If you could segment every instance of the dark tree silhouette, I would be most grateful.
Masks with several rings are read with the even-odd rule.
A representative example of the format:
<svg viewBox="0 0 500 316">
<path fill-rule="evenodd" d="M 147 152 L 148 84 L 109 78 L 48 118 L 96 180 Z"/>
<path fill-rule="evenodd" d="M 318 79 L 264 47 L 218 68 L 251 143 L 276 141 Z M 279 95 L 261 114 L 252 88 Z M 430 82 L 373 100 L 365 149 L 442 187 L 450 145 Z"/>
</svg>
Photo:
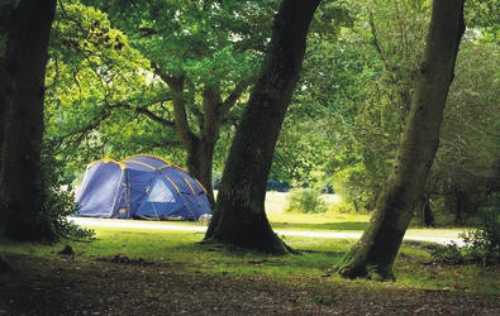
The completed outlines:
<svg viewBox="0 0 500 316">
<path fill-rule="evenodd" d="M 5 233 L 8 237 L 21 240 L 32 240 L 45 239 L 51 230 L 43 225 L 40 219 L 40 211 L 42 207 L 41 150 L 43 131 L 44 86 L 45 72 L 48 55 L 48 48 L 49 36 L 56 6 L 56 0 L 21 0 L 13 11 L 7 29 L 7 49 L 4 62 L 5 70 L 2 90 L 3 94 L 0 101 L 5 105 L 4 126 L 4 134 L 1 153 L 2 157 L 0 176 L 0 211 L 3 215 L 3 221 Z"/>
</svg>

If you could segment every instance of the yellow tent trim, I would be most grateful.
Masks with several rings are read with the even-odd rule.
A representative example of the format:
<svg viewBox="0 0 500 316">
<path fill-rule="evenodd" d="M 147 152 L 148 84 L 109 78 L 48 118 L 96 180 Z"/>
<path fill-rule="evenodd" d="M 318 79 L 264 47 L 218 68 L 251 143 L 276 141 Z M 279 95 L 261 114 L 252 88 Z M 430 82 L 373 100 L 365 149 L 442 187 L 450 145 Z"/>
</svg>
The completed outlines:
<svg viewBox="0 0 500 316">
<path fill-rule="evenodd" d="M 144 166 L 153 170 L 158 170 L 155 167 L 143 162 L 138 161 L 134 161 L 133 163 L 138 164 Z"/>
<path fill-rule="evenodd" d="M 93 166 L 98 163 L 114 163 L 118 165 L 122 170 L 126 168 L 126 164 L 122 162 L 109 158 L 104 158 L 96 160 L 95 160 L 89 163 L 87 167 L 87 169 Z"/>
<path fill-rule="evenodd" d="M 165 159 L 161 157 L 155 155 L 149 154 L 136 154 L 138 155 L 134 155 L 126 157 L 124 160 L 130 159 L 136 157 L 148 157 L 150 158 L 159 160 L 166 164 L 167 166 L 175 168 L 185 172 L 189 174 L 189 172 L 185 169 L 176 165 Z"/>
<path fill-rule="evenodd" d="M 201 184 L 201 182 L 197 179 L 194 177 L 193 178 L 202 189 L 205 193 L 206 195 L 208 192 L 206 188 L 205 188 L 203 184 Z"/>
<path fill-rule="evenodd" d="M 167 165 L 168 167 L 172 167 L 182 171 L 190 175 L 190 174 L 187 170 L 176 165 L 158 156 L 153 155 L 149 154 L 139 154 L 135 155 L 128 156 L 121 161 L 118 161 L 107 157 L 93 161 L 89 163 L 87 169 L 99 162 L 106 163 L 115 163 L 120 166 L 121 170 L 126 169 L 126 164 L 124 161 L 138 157 L 147 157 L 161 161 Z M 146 163 L 138 161 L 133 162 L 144 166 L 153 170 L 156 170 L 156 168 Z M 207 190 L 196 177 L 192 176 L 192 177 L 202 189 L 205 193 L 209 193 Z M 191 184 L 183 178 L 183 179 L 188 185 L 193 193 L 196 194 Z M 178 192 L 180 192 L 178 186 L 170 179 L 168 179 L 174 186 Z"/>
<path fill-rule="evenodd" d="M 184 182 L 188 185 L 193 195 L 196 195 L 196 191 L 195 193 L 194 189 L 187 179 L 184 177 L 183 178 Z"/>
<path fill-rule="evenodd" d="M 139 157 L 144 156 L 142 157 L 147 157 L 159 160 L 165 163 L 167 166 L 175 168 L 184 172 L 191 176 L 198 184 L 206 194 L 208 193 L 207 189 L 204 186 L 197 178 L 193 176 L 185 169 L 176 165 L 165 159 L 161 157 L 155 155 L 149 154 L 138 154 L 136 155 L 129 156 L 124 159 L 125 160 L 130 159 L 135 157 Z"/>
<path fill-rule="evenodd" d="M 171 180 L 169 176 L 165 176 L 166 179 L 173 185 L 179 195 L 181 193 L 178 187 L 173 180 Z"/>
</svg>

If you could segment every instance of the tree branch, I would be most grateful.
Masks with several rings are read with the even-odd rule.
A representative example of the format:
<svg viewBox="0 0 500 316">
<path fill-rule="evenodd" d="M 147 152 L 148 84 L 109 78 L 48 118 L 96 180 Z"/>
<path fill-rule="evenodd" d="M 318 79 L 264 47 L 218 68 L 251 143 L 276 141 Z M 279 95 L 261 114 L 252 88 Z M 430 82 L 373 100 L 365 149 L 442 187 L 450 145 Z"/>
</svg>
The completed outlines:
<svg viewBox="0 0 500 316">
<path fill-rule="evenodd" d="M 199 141 L 198 137 L 193 133 L 189 125 L 186 110 L 186 103 L 184 93 L 185 76 L 181 75 L 176 76 L 164 73 L 157 64 L 153 64 L 153 68 L 155 72 L 168 86 L 171 90 L 173 97 L 175 124 L 177 135 L 187 147 L 189 151 L 193 150 L 196 145 Z"/>
<path fill-rule="evenodd" d="M 230 94 L 226 98 L 221 104 L 218 111 L 218 120 L 224 120 L 224 119 L 232 108 L 237 102 L 241 96 L 247 89 L 247 88 L 253 84 L 256 78 L 254 75 L 250 77 L 245 79 L 239 82 Z"/>
<path fill-rule="evenodd" d="M 203 92 L 203 108 L 204 112 L 203 131 L 203 136 L 208 140 L 214 142 L 217 137 L 220 121 L 218 117 L 218 105 L 222 103 L 222 99 L 220 93 L 220 88 L 212 86 L 206 86 Z"/>
<path fill-rule="evenodd" d="M 378 32 L 374 21 L 373 12 L 370 11 L 369 14 L 369 20 L 368 20 L 373 39 L 372 38 L 372 42 L 382 61 L 386 70 L 391 71 L 392 71 L 392 67 L 389 62 L 387 58 L 380 42 L 378 38 Z"/>
<path fill-rule="evenodd" d="M 167 127 L 171 128 L 175 127 L 175 122 L 164 118 L 156 114 L 152 111 L 148 109 L 145 107 L 135 107 L 128 103 L 122 102 L 121 103 L 117 103 L 112 105 L 107 106 L 110 108 L 124 108 L 132 111 L 136 113 L 141 114 L 158 123 L 165 127 Z"/>
</svg>

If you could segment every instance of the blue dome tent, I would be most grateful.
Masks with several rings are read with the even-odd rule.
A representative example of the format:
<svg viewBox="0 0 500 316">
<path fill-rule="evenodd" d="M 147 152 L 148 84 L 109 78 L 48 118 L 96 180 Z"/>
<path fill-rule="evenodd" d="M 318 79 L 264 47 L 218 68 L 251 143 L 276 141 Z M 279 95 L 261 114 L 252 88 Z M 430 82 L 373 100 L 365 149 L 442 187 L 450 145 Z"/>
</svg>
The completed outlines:
<svg viewBox="0 0 500 316">
<path fill-rule="evenodd" d="M 210 205 L 205 190 L 201 184 L 182 169 L 169 165 L 159 158 L 147 156 L 134 156 L 122 162 L 106 159 L 96 161 L 88 166 L 81 184 L 77 191 L 76 198 L 79 216 L 117 218 L 174 219 L 197 220 L 200 216 L 211 213 Z"/>
</svg>

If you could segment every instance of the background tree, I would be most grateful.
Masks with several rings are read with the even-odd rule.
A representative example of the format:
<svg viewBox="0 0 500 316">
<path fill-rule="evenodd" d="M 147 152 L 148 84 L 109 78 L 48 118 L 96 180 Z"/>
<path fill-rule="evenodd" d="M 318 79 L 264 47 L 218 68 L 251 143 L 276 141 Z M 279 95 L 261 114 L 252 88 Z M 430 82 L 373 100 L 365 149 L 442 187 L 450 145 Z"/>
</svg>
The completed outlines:
<svg viewBox="0 0 500 316">
<path fill-rule="evenodd" d="M 393 278 L 392 266 L 411 218 L 413 205 L 422 193 L 439 143 L 439 133 L 449 88 L 454 76 L 454 69 L 459 46 L 465 27 L 463 16 L 463 1 L 440 1 L 433 1 L 432 15 L 423 60 L 418 70 L 419 76 L 415 83 L 415 90 L 408 120 L 402 137 L 399 158 L 381 196 L 378 201 L 371 223 L 356 246 L 352 249 L 345 262 L 340 268 L 340 275 L 352 278 L 370 275 L 384 279 Z"/>
<path fill-rule="evenodd" d="M 163 85 L 163 94 L 168 97 L 168 110 L 159 112 L 171 123 L 165 126 L 174 130 L 178 141 L 186 151 L 186 164 L 190 173 L 199 179 L 206 188 L 212 201 L 213 197 L 211 188 L 213 156 L 220 129 L 238 113 L 238 104 L 242 96 L 253 82 L 269 35 L 269 18 L 275 9 L 276 0 L 256 3 L 252 1 L 207 1 L 203 2 L 183 1 L 142 1 L 124 4 L 120 1 L 101 2 L 85 1 L 86 4 L 96 5 L 108 13 L 113 23 L 127 34 L 133 47 L 140 51 L 150 62 L 153 80 Z"/>
<path fill-rule="evenodd" d="M 286 253 L 286 247 L 274 233 L 267 219 L 264 206 L 267 180 L 271 166 L 275 147 L 288 106 L 298 80 L 305 52 L 307 34 L 315 11 L 320 1 L 302 1 L 284 0 L 274 20 L 273 31 L 269 49 L 261 73 L 252 93 L 246 110 L 240 122 L 224 171 L 215 213 L 207 232 L 205 239 L 273 253 Z"/>
<path fill-rule="evenodd" d="M 454 84 L 450 91 L 442 129 L 440 145 L 428 184 L 427 190 L 434 198 L 436 206 L 440 205 L 448 213 L 453 215 L 454 224 L 463 225 L 468 217 L 475 214 L 483 205 L 489 192 L 487 188 L 490 179 L 495 178 L 495 164 L 500 152 L 500 138 L 499 129 L 500 113 L 498 104 L 500 85 L 495 78 L 500 74 L 496 66 L 500 61 L 500 51 L 497 45 L 481 41 L 477 38 L 464 39 L 459 58 L 457 62 L 456 77 Z"/>
</svg>

